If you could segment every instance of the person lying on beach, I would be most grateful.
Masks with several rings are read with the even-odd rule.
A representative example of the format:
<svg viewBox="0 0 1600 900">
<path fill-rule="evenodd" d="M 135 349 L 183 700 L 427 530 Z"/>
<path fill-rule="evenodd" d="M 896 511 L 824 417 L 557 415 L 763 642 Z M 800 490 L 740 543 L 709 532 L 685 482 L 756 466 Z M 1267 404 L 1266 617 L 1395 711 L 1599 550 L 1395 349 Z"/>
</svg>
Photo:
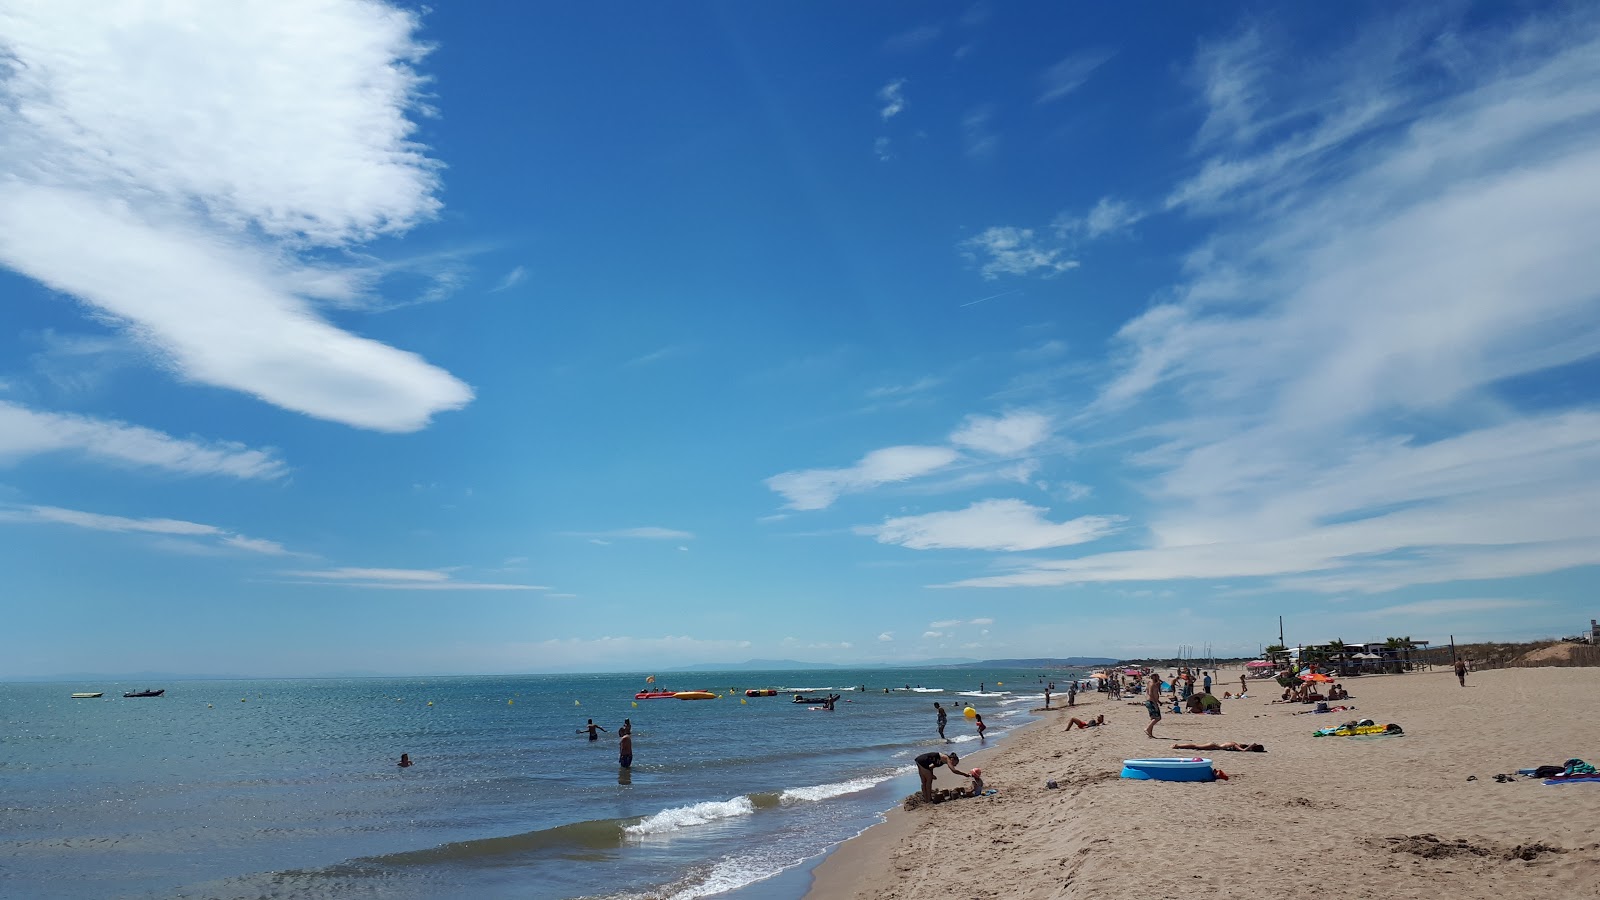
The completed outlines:
<svg viewBox="0 0 1600 900">
<path fill-rule="evenodd" d="M 969 773 L 963 772 L 956 768 L 959 758 L 956 753 L 944 754 L 936 752 L 928 752 L 915 757 L 915 762 L 921 783 L 921 793 L 925 800 L 932 801 L 932 786 L 935 779 L 934 769 L 945 766 L 954 774 L 965 777 L 971 777 Z"/>
<path fill-rule="evenodd" d="M 1070 731 L 1075 726 L 1081 729 L 1097 727 L 1105 725 L 1104 715 L 1099 715 L 1092 719 L 1086 721 L 1075 718 L 1070 719 L 1067 728 L 1064 730 Z"/>
<path fill-rule="evenodd" d="M 1213 742 L 1211 743 L 1192 743 L 1174 744 L 1172 749 L 1249 752 L 1266 752 L 1264 745 L 1257 743 L 1223 742 Z"/>
</svg>

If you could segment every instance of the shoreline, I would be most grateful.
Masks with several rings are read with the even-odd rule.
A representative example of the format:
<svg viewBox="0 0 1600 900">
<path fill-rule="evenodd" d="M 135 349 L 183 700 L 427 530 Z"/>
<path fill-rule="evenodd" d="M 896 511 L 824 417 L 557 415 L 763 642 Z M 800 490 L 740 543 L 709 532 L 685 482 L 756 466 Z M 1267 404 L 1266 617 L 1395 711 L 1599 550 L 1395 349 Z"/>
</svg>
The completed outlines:
<svg viewBox="0 0 1600 900">
<path fill-rule="evenodd" d="M 814 868 L 805 900 L 968 900 L 975 897 L 1094 897 L 1098 900 L 1143 900 L 1264 891 L 1289 896 L 1338 888 L 1349 897 L 1439 896 L 1501 900 L 1509 896 L 1600 898 L 1600 821 L 1593 814 L 1600 784 L 1544 785 L 1531 777 L 1500 784 L 1494 775 L 1577 757 L 1600 763 L 1600 721 L 1581 714 L 1600 692 L 1600 668 L 1524 668 L 1471 673 L 1463 690 L 1450 672 L 1358 676 L 1345 682 L 1355 710 L 1327 715 L 1296 715 L 1313 707 L 1272 703 L 1280 691 L 1271 680 L 1251 684 L 1261 695 L 1223 701 L 1223 716 L 1165 715 L 1152 742 L 1144 734 L 1145 710 L 1103 698 L 1044 713 L 983 753 L 986 783 L 1000 793 L 907 811 L 897 806 L 879 823 L 835 847 Z M 1231 778 L 1209 784 L 1121 780 L 1122 758 L 1185 755 L 1208 757 Z M 1312 732 L 1348 718 L 1400 723 L 1407 733 L 1399 737 L 1315 738 Z M 1267 753 L 1178 751 L 1173 742 L 1260 741 Z M 1064 733 L 1065 712 L 1105 713 L 1108 727 Z M 1223 669 L 1217 683 L 1224 689 L 1240 671 Z"/>
</svg>

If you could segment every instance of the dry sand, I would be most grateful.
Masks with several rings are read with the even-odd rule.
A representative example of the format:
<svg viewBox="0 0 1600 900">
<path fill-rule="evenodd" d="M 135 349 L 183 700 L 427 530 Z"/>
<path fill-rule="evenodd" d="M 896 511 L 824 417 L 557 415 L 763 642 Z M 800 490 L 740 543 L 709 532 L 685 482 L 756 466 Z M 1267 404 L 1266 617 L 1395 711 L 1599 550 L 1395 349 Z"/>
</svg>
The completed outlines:
<svg viewBox="0 0 1600 900">
<path fill-rule="evenodd" d="M 1600 765 L 1600 668 L 1528 668 L 1470 673 L 1463 689 L 1449 671 L 1349 679 L 1351 714 L 1295 715 L 1304 705 L 1270 704 L 1280 691 L 1270 682 L 1251 682 L 1256 698 L 1224 701 L 1223 716 L 1167 715 L 1149 741 L 1144 708 L 1092 695 L 1069 714 L 1106 714 L 1109 727 L 1064 732 L 1068 711 L 1052 711 L 966 765 L 980 765 L 997 795 L 891 812 L 886 822 L 843 844 L 818 867 L 808 899 L 1093 898 L 1097 900 L 1153 900 L 1231 896 L 1484 900 L 1600 898 L 1600 783 L 1546 786 L 1532 777 L 1496 783 L 1494 775 L 1578 757 Z M 1207 756 L 1232 778 L 1211 784 L 1120 780 L 1124 757 Z M 1358 717 L 1403 725 L 1404 737 L 1312 738 L 1312 731 Z M 1266 753 L 1173 751 L 1173 742 L 1264 742 Z M 1237 687 L 1238 672 L 1223 672 L 1218 690 Z M 967 783 L 946 773 L 935 786 L 952 788 Z"/>
</svg>

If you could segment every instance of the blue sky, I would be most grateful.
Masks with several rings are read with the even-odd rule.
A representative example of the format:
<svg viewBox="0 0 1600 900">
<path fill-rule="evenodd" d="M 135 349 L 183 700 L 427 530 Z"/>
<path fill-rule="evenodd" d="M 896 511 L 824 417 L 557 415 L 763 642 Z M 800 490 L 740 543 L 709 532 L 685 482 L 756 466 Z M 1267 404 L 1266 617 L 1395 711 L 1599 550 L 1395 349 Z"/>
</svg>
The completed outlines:
<svg viewBox="0 0 1600 900">
<path fill-rule="evenodd" d="M 1600 530 L 1600 15 L 1588 4 L 1306 5 L 633 4 L 127 3 L 89 15 L 67 3 L 6 0 L 0 13 L 0 603 L 7 616 L 0 675 L 149 670 L 260 675 L 629 670 L 766 656 L 837 662 L 1174 652 L 1181 643 L 1251 654 L 1287 619 L 1289 639 L 1518 638 L 1574 633 L 1591 618 Z"/>
</svg>

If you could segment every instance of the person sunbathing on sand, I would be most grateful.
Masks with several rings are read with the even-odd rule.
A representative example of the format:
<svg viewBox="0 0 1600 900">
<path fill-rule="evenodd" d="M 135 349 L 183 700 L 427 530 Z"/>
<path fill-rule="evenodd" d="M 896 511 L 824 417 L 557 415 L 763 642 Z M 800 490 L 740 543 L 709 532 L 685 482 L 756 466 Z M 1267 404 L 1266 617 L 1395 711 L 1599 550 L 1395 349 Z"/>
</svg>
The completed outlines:
<svg viewBox="0 0 1600 900">
<path fill-rule="evenodd" d="M 1211 743 L 1190 743 L 1174 744 L 1173 749 L 1251 752 L 1266 752 L 1264 745 L 1257 743 L 1223 742 L 1213 742 Z"/>
<path fill-rule="evenodd" d="M 1075 726 L 1081 729 L 1097 727 L 1105 725 L 1104 715 L 1099 715 L 1093 719 L 1085 721 L 1075 718 L 1070 719 L 1066 730 L 1069 731 Z"/>
</svg>

